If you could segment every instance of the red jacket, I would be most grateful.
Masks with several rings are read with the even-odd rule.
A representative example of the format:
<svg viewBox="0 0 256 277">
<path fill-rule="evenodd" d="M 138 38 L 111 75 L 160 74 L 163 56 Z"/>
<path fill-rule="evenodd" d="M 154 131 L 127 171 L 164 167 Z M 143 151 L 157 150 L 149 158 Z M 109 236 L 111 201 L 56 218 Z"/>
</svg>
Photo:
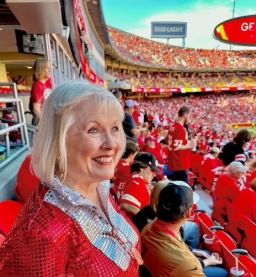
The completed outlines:
<svg viewBox="0 0 256 277">
<path fill-rule="evenodd" d="M 107 224 L 104 216 L 99 216 L 102 214 L 96 206 L 86 204 L 89 200 L 83 197 L 79 197 L 79 194 L 75 192 L 70 193 L 71 189 L 63 186 L 59 191 L 39 185 L 38 189 L 35 191 L 18 218 L 15 226 L 0 248 L 0 276 L 38 276 L 42 277 L 63 276 L 138 276 L 138 265 L 137 261 L 132 254 L 136 248 L 140 250 L 140 244 L 139 235 L 109 196 L 109 194 L 105 194 L 103 209 L 107 209 L 106 215 L 109 219 Z M 112 231 L 102 231 L 102 225 L 105 230 L 114 230 Z M 60 197 L 60 191 L 64 192 Z"/>
</svg>

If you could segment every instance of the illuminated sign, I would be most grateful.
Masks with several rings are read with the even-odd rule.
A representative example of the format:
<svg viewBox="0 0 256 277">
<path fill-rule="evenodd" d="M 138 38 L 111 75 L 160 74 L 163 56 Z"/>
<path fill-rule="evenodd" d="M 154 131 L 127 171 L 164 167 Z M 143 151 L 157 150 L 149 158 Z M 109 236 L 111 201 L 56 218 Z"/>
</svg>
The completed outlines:
<svg viewBox="0 0 256 277">
<path fill-rule="evenodd" d="M 165 22 L 160 21 L 156 22 L 151 22 L 151 38 L 185 38 L 187 35 L 187 23 L 185 22 Z"/>
<path fill-rule="evenodd" d="M 215 38 L 225 43 L 240 45 L 252 46 L 256 46 L 256 15 L 249 15 L 228 20 L 221 23 L 215 27 L 214 32 Z"/>
</svg>

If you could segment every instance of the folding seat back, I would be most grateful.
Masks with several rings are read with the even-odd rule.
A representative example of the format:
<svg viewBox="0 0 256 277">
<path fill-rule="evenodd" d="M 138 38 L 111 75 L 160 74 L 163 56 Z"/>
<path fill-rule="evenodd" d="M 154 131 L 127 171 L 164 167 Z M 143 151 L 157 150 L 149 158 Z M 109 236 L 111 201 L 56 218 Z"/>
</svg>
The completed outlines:
<svg viewBox="0 0 256 277">
<path fill-rule="evenodd" d="M 203 161 L 203 156 L 201 154 L 197 153 L 192 153 L 191 158 L 192 162 L 191 163 L 191 168 L 193 173 L 197 175 L 198 175 L 199 169 L 201 167 L 202 159 Z"/>
<path fill-rule="evenodd" d="M 227 200 L 224 198 L 225 199 L 220 199 L 215 202 L 214 205 L 214 210 L 212 214 L 212 218 L 217 221 L 222 225 L 223 225 L 228 221 L 227 214 L 227 210 L 228 210 L 231 203 Z"/>
<path fill-rule="evenodd" d="M 231 214 L 229 211 L 228 216 L 228 222 L 226 226 L 225 227 L 225 231 L 227 231 L 236 241 L 238 246 L 239 245 L 241 244 L 243 231 L 241 233 L 241 229 L 239 229 L 243 224 L 243 216 L 239 213 L 240 212 L 236 209 L 240 207 L 235 207 L 233 203 L 230 207 L 230 210 L 233 210 Z"/>
<path fill-rule="evenodd" d="M 256 276 L 256 260 L 251 257 L 248 255 L 242 255 L 239 257 L 239 261 L 243 266 L 244 267 L 248 270 L 248 272 L 252 274 L 252 276 Z"/>
<path fill-rule="evenodd" d="M 213 252 L 217 252 L 217 253 L 221 254 L 220 241 L 220 240 L 216 234 L 218 230 L 222 230 L 225 229 L 221 226 L 212 226 L 206 230 L 206 232 L 203 236 L 204 244 L 204 248 L 209 251 L 213 253 Z"/>
<path fill-rule="evenodd" d="M 217 230 L 215 233 L 215 234 L 223 245 L 229 249 L 230 251 L 234 249 L 236 249 L 237 246 L 232 237 L 224 231 L 222 230 Z"/>
<path fill-rule="evenodd" d="M 15 201 L 7 200 L 9 201 L 0 202 L 0 233 L 2 233 L 6 237 L 12 228 L 16 220 L 16 219 L 20 212 L 22 208 L 22 204 L 19 203 Z"/>
<path fill-rule="evenodd" d="M 18 198 L 21 203 L 25 203 L 30 197 L 40 181 L 33 171 L 31 165 L 31 157 L 30 155 L 25 158 L 25 159 L 22 164 L 17 175 L 17 181 L 15 190 L 17 198 Z"/>
<path fill-rule="evenodd" d="M 211 185 L 211 182 L 209 182 L 209 179 L 212 180 L 214 176 L 214 173 L 211 171 L 218 166 L 216 159 L 207 159 L 199 169 L 199 171 L 198 182 L 203 185 L 206 189 L 210 189 Z"/>
<path fill-rule="evenodd" d="M 207 233 L 209 233 L 210 227 L 214 226 L 215 225 L 211 218 L 206 212 L 201 210 L 197 210 L 196 212 L 195 210 L 195 215 L 194 220 L 199 226 L 201 234 L 203 235 Z"/>
<path fill-rule="evenodd" d="M 243 219 L 239 227 L 238 228 L 238 232 L 239 230 L 242 234 L 243 238 L 242 237 L 241 247 L 242 247 L 248 250 L 251 255 L 256 258 L 256 224 L 247 217 L 243 215 Z"/>
<path fill-rule="evenodd" d="M 242 256 L 247 256 L 249 252 L 243 249 L 235 249 L 231 250 L 227 248 L 224 244 L 220 243 L 221 249 L 221 257 L 222 255 L 224 266 L 228 271 L 229 273 L 232 268 L 237 268 L 244 271 L 244 273 L 243 277 L 254 277 L 253 273 L 248 269 L 246 267 L 240 260 Z"/>
</svg>

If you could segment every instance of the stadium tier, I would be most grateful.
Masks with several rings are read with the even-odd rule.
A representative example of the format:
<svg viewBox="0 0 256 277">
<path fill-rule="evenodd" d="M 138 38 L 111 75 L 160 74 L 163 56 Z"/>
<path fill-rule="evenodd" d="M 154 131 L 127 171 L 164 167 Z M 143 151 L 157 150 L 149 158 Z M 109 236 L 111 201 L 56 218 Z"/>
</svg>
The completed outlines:
<svg viewBox="0 0 256 277">
<path fill-rule="evenodd" d="M 152 67 L 165 68 L 176 70 L 188 69 L 192 70 L 201 69 L 221 69 L 219 70 L 228 69 L 255 69 L 256 65 L 255 59 L 256 55 L 255 51 L 233 51 L 213 50 L 197 49 L 177 47 L 157 42 L 134 35 L 112 27 L 108 27 L 110 37 L 112 44 L 119 53 L 135 63 L 147 65 Z"/>
<path fill-rule="evenodd" d="M 22 1 L 0 1 L 0 86 L 0 276 L 92 276 L 106 277 L 113 276 L 173 276 L 177 277 L 190 276 L 222 277 L 233 276 L 256 277 L 256 51 L 236 51 L 183 48 L 146 39 L 107 25 L 104 18 L 101 0 L 82 0 Z"/>
<path fill-rule="evenodd" d="M 227 73 L 183 72 L 177 73 L 167 72 L 158 72 L 132 71 L 128 73 L 128 70 L 109 69 L 108 73 L 119 80 L 123 80 L 130 85 L 131 90 L 138 93 L 142 93 L 156 94 L 167 93 L 172 94 L 172 93 L 207 92 L 240 91 L 256 89 L 256 83 L 254 74 L 245 72 L 241 74 L 235 73 Z"/>
</svg>

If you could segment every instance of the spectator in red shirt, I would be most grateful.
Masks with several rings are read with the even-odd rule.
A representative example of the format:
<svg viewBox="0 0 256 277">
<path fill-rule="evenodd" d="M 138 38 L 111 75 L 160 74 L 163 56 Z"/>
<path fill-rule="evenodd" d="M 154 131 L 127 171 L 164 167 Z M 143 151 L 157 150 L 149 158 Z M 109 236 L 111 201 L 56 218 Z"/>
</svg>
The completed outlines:
<svg viewBox="0 0 256 277">
<path fill-rule="evenodd" d="M 116 201 L 119 201 L 124 192 L 125 186 L 130 178 L 131 178 L 131 170 L 130 166 L 139 150 L 139 149 L 138 145 L 134 142 L 130 140 L 127 140 L 126 145 L 126 149 L 122 157 L 119 161 L 115 170 L 115 174 L 113 180 L 114 185 L 113 186 L 112 191 L 114 195 Z"/>
<path fill-rule="evenodd" d="M 165 162 L 162 156 L 161 155 L 161 145 L 158 143 L 156 141 L 152 136 L 149 136 L 145 138 L 145 144 L 144 151 L 153 154 L 156 158 L 158 162 L 159 163 L 163 165 Z"/>
<path fill-rule="evenodd" d="M 182 106 L 178 112 L 178 118 L 177 120 L 170 129 L 168 135 L 168 142 L 170 150 L 168 160 L 168 169 L 174 173 L 170 176 L 167 176 L 173 180 L 179 180 L 184 181 L 188 184 L 188 171 L 191 166 L 191 150 L 197 145 L 195 140 L 188 141 L 188 135 L 187 131 L 185 127 L 188 124 L 190 111 L 188 107 Z"/>
<path fill-rule="evenodd" d="M 253 221 L 256 221 L 256 182 L 252 184 L 251 188 L 245 189 L 239 193 L 233 203 L 234 205 L 234 207 L 239 207 L 239 213 L 240 213 L 248 217 Z M 229 213 L 233 214 L 233 216 L 236 216 L 237 211 L 235 210 L 230 210 Z M 231 216 L 230 218 L 232 218 L 232 215 Z"/>
<path fill-rule="evenodd" d="M 30 110 L 33 114 L 33 118 L 32 123 L 33 125 L 37 125 L 41 116 L 41 112 L 42 106 L 47 98 L 51 92 L 53 87 L 52 85 L 51 76 L 51 70 L 49 62 L 43 59 L 37 59 L 34 65 L 34 82 L 32 86 L 31 93 L 30 103 L 29 106 Z"/>
<path fill-rule="evenodd" d="M 122 196 L 120 202 L 120 206 L 128 215 L 132 217 L 138 213 L 141 209 L 149 205 L 150 201 L 150 185 L 152 180 L 158 171 L 156 164 L 156 159 L 151 153 L 141 152 L 137 154 L 131 168 L 132 176 L 129 182 L 125 188 L 124 194 Z"/>
<path fill-rule="evenodd" d="M 210 159 L 211 160 L 216 160 L 217 162 L 217 158 L 220 152 L 220 149 L 217 147 L 212 147 L 210 150 L 210 152 L 204 155 L 203 158 L 202 164 L 204 164 L 206 160 Z"/>
<path fill-rule="evenodd" d="M 236 198 L 240 192 L 239 184 L 239 180 L 246 172 L 247 169 L 241 162 L 235 161 L 229 165 L 227 174 L 224 174 L 220 176 L 216 184 L 216 187 L 213 193 L 214 195 L 214 207 L 213 218 L 218 218 L 219 223 L 223 224 L 226 220 L 227 222 L 227 217 L 226 217 L 229 213 L 231 205 Z M 217 214 L 222 216 L 218 217 Z"/>
</svg>

